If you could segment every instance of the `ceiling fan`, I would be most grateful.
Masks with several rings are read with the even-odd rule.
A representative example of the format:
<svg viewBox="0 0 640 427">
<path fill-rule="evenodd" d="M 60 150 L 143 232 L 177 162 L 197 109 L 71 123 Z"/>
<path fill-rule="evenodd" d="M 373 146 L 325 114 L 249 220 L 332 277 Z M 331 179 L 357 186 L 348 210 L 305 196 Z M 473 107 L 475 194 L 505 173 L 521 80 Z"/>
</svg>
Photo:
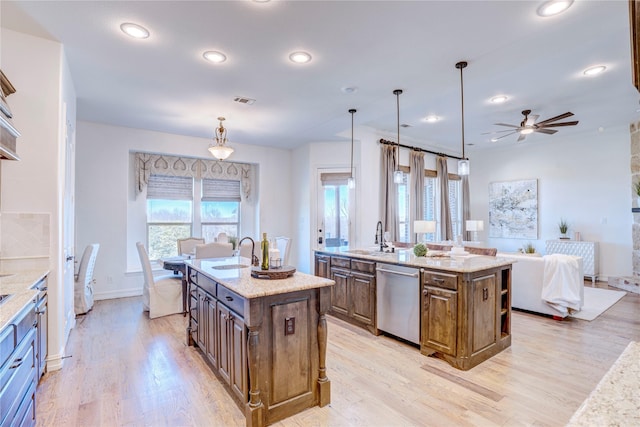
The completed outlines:
<svg viewBox="0 0 640 427">
<path fill-rule="evenodd" d="M 506 134 L 496 138 L 492 138 L 492 142 L 517 133 L 519 134 L 517 141 L 520 142 L 524 140 L 528 134 L 535 132 L 547 134 L 553 134 L 557 132 L 557 130 L 549 129 L 554 127 L 571 126 L 577 125 L 579 121 L 557 122 L 558 121 L 573 116 L 574 114 L 569 112 L 544 120 L 540 122 L 536 122 L 540 115 L 530 115 L 531 110 L 523 110 L 524 119 L 522 121 L 519 126 L 502 123 L 495 123 L 495 125 L 512 128 L 507 130 L 484 133 L 485 134 L 493 134 L 507 132 Z"/>
</svg>

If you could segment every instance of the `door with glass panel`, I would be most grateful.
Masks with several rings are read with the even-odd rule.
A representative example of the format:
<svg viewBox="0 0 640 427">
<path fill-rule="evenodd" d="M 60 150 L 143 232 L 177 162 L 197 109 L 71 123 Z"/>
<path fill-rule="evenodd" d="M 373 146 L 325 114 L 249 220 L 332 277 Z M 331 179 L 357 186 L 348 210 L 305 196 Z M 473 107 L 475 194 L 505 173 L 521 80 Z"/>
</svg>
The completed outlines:
<svg viewBox="0 0 640 427">
<path fill-rule="evenodd" d="M 333 170 L 320 170 L 319 176 L 318 195 L 317 226 L 317 247 L 321 249 L 328 248 L 347 247 L 352 244 L 353 233 L 351 229 L 351 218 L 353 217 L 354 207 L 352 200 L 352 196 L 353 190 L 349 189 L 347 181 L 350 175 L 349 172 L 340 172 Z"/>
</svg>

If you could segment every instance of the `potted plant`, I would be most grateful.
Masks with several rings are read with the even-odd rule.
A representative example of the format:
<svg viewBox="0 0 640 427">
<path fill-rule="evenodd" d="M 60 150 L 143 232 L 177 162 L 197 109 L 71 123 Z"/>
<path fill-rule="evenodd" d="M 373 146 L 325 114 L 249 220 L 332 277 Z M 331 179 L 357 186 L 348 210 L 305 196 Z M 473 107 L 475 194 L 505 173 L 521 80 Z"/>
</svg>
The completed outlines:
<svg viewBox="0 0 640 427">
<path fill-rule="evenodd" d="M 527 242 L 527 243 L 523 245 L 522 250 L 524 254 L 534 254 L 536 253 L 536 249 L 534 245 L 530 242 Z"/>
<path fill-rule="evenodd" d="M 560 233 L 561 233 L 560 239 L 568 239 L 567 234 L 568 228 L 568 224 L 566 220 L 561 218 L 561 219 L 558 225 Z"/>
</svg>

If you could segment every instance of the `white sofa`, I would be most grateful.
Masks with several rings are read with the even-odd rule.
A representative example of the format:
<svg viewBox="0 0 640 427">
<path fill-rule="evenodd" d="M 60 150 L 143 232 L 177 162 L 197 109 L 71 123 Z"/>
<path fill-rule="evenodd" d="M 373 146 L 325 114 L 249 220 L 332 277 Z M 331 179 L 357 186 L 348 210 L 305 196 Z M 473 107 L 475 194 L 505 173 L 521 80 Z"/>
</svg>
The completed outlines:
<svg viewBox="0 0 640 427">
<path fill-rule="evenodd" d="M 511 295 L 511 306 L 514 308 L 560 317 L 566 317 L 568 314 L 563 314 L 542 300 L 541 296 L 542 292 L 544 273 L 544 257 L 533 255 L 506 253 L 497 252 L 497 257 L 511 258 L 515 261 L 512 266 Z M 582 307 L 584 303 L 584 295 L 583 262 L 581 257 L 572 257 L 578 260 L 580 272 L 579 276 L 581 281 L 579 285 L 580 293 L 580 306 Z"/>
</svg>

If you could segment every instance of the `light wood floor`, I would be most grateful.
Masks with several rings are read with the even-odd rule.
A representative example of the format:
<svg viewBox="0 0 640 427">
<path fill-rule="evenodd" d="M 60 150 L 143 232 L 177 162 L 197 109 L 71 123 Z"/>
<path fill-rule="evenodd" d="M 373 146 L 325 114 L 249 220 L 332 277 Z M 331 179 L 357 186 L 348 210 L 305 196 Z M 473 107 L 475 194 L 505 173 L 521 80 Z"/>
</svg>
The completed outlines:
<svg viewBox="0 0 640 427">
<path fill-rule="evenodd" d="M 640 295 L 629 294 L 592 322 L 573 319 L 562 321 L 515 311 L 512 320 L 512 347 L 469 371 L 458 371 L 439 359 L 422 356 L 417 349 L 384 336 L 377 337 L 330 317 L 327 370 L 331 383 L 332 404 L 324 408 L 314 408 L 280 422 L 281 426 L 564 426 L 631 340 L 640 342 Z M 90 314 L 78 318 L 78 325 L 71 333 L 63 370 L 45 374 L 37 392 L 37 416 L 39 426 L 113 426 L 128 425 L 177 426 L 244 426 L 243 414 L 194 348 L 186 346 L 185 317 L 174 315 L 149 321 L 142 310 L 140 297 L 97 302 Z"/>
</svg>

